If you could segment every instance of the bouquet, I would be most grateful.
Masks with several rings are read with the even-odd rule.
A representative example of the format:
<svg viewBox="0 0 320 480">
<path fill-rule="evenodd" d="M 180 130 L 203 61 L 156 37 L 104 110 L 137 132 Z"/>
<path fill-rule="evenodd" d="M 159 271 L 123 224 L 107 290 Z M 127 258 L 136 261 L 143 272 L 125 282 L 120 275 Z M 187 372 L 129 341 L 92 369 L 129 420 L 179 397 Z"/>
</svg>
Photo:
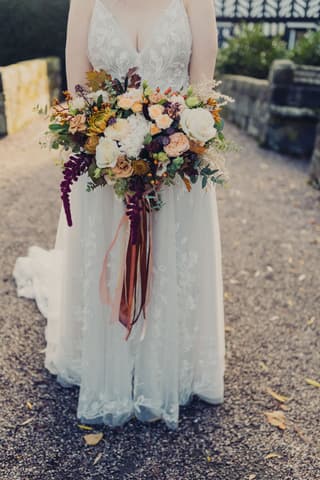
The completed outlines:
<svg viewBox="0 0 320 480">
<path fill-rule="evenodd" d="M 224 123 L 221 117 L 222 106 L 233 100 L 216 91 L 217 82 L 202 82 L 183 91 L 152 89 L 138 74 L 136 68 L 131 68 L 124 79 L 114 79 L 104 70 L 87 72 L 87 85 L 76 85 L 74 97 L 68 91 L 64 92 L 65 102 L 54 100 L 51 111 L 48 135 L 50 148 L 66 151 L 67 157 L 62 163 L 61 196 L 68 225 L 72 226 L 70 199 L 71 188 L 81 175 L 87 175 L 87 192 L 105 185 L 113 188 L 115 195 L 124 202 L 125 211 L 117 232 L 104 260 L 100 280 L 101 299 L 114 307 L 114 314 L 128 330 L 127 339 L 141 312 L 146 319 L 146 306 L 149 293 L 149 277 L 152 259 L 152 211 L 163 208 L 161 196 L 162 189 L 175 185 L 178 178 L 183 181 L 186 189 L 190 192 L 194 183 L 201 181 L 202 189 L 214 184 L 223 184 L 227 180 L 222 154 L 229 146 L 223 134 Z M 129 224 L 126 254 L 121 277 L 115 296 L 111 299 L 106 280 L 108 256 L 122 226 Z M 140 305 L 138 309 L 136 299 L 140 274 Z"/>
</svg>

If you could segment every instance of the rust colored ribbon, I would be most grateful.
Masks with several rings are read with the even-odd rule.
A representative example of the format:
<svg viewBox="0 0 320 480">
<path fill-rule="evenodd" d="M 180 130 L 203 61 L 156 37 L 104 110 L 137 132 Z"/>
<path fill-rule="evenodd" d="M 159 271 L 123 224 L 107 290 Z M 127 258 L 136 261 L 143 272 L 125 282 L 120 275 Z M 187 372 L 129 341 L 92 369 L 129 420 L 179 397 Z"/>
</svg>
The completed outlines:
<svg viewBox="0 0 320 480">
<path fill-rule="evenodd" d="M 135 195 L 132 197 L 128 197 L 126 201 L 126 212 L 120 220 L 115 236 L 108 249 L 105 256 L 100 277 L 100 296 L 103 303 L 112 306 L 112 320 L 118 320 L 127 330 L 125 340 L 128 340 L 133 327 L 143 312 L 144 322 L 140 339 L 143 340 L 146 330 L 146 309 L 150 299 L 151 283 L 152 251 L 152 218 L 149 202 L 146 196 L 142 195 Z M 122 261 L 120 265 L 118 281 L 113 298 L 111 296 L 108 285 L 109 272 L 108 267 L 109 256 L 117 241 L 121 231 L 125 225 L 125 237 L 128 237 L 128 222 L 129 224 L 129 238 L 126 239 L 126 248 L 122 255 Z M 138 294 L 140 295 L 139 303 L 137 299 Z"/>
</svg>

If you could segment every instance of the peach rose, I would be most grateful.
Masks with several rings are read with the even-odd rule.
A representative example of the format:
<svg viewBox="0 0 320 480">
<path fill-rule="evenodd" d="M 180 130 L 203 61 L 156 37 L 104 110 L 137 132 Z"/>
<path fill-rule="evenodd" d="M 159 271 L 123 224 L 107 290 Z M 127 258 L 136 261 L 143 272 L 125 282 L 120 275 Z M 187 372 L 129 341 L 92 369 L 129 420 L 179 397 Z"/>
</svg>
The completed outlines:
<svg viewBox="0 0 320 480">
<path fill-rule="evenodd" d="M 126 178 L 130 177 L 133 173 L 133 168 L 129 161 L 127 160 L 125 156 L 120 156 L 117 161 L 117 163 L 115 167 L 111 170 L 115 177 L 120 178 Z"/>
<path fill-rule="evenodd" d="M 173 121 L 173 119 L 168 116 L 170 115 L 164 114 L 156 118 L 156 125 L 161 129 L 166 129 L 170 127 Z"/>
<path fill-rule="evenodd" d="M 160 92 L 155 92 L 149 96 L 149 99 L 151 103 L 155 103 L 155 104 L 160 102 L 161 100 L 165 99 L 164 95 Z"/>
<path fill-rule="evenodd" d="M 151 105 L 148 109 L 149 114 L 152 119 L 155 120 L 160 116 L 162 115 L 164 111 L 164 107 L 162 105 L 158 105 L 159 104 L 155 105 Z"/>
<path fill-rule="evenodd" d="M 129 88 L 126 93 L 123 94 L 118 96 L 117 102 L 119 107 L 125 110 L 127 110 L 132 109 L 135 104 L 137 103 L 141 103 L 142 101 L 142 92 L 138 89 L 133 88 Z"/>
<path fill-rule="evenodd" d="M 79 114 L 74 117 L 71 118 L 69 126 L 69 131 L 71 134 L 75 134 L 77 132 L 82 132 L 86 131 L 86 118 L 85 114 Z"/>
<path fill-rule="evenodd" d="M 134 113 L 138 113 L 142 112 L 142 103 L 140 102 L 135 102 L 132 107 L 132 110 Z"/>
<path fill-rule="evenodd" d="M 169 157 L 177 157 L 181 155 L 185 152 L 190 149 L 190 143 L 187 137 L 182 133 L 178 132 L 170 136 L 170 143 L 166 146 L 164 147 L 164 151 L 166 152 Z"/>
</svg>

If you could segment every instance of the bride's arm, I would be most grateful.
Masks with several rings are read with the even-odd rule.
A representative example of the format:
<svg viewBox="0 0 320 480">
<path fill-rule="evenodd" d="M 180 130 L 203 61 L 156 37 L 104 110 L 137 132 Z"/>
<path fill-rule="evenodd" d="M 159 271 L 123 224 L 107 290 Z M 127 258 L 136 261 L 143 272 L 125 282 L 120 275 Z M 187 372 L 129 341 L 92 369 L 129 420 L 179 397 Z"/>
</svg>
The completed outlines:
<svg viewBox="0 0 320 480">
<path fill-rule="evenodd" d="M 218 47 L 216 18 L 215 9 L 213 0 L 185 0 L 186 5 L 193 37 L 193 42 L 192 53 L 189 68 L 191 84 L 205 78 L 203 77 L 213 79 Z"/>
<path fill-rule="evenodd" d="M 93 68 L 92 67 L 87 56 L 87 46 L 89 27 L 94 0 L 71 0 L 68 20 L 66 46 L 66 70 L 68 90 L 73 93 L 75 85 L 79 84 L 83 85 L 86 81 L 85 73 Z"/>
</svg>

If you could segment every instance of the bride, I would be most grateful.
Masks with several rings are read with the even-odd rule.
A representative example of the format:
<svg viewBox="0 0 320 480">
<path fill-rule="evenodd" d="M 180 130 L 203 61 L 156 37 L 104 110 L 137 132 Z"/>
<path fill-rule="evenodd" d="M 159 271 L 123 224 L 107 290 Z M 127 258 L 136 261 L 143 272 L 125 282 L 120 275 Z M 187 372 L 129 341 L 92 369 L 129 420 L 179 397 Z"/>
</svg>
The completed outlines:
<svg viewBox="0 0 320 480">
<path fill-rule="evenodd" d="M 223 402 L 224 348 L 224 320 L 220 238 L 215 186 L 206 193 L 198 182 L 189 194 L 182 181 L 162 192 L 164 207 L 154 215 L 153 244 L 152 296 L 149 304 L 145 337 L 141 336 L 142 322 L 137 322 L 128 340 L 124 341 L 125 329 L 119 322 L 110 322 L 110 308 L 101 303 L 99 296 L 99 277 L 103 258 L 123 214 L 124 205 L 117 200 L 111 188 L 106 187 L 87 193 L 85 175 L 73 188 L 71 199 L 74 226 L 70 229 L 61 210 L 55 246 L 50 252 L 34 246 L 30 248 L 27 256 L 17 259 L 14 272 L 19 295 L 35 299 L 40 310 L 47 319 L 45 367 L 65 386 L 76 385 L 80 386 L 77 416 L 84 423 L 104 423 L 112 427 L 123 425 L 133 416 L 144 422 L 162 419 L 170 429 L 177 429 L 179 419 L 179 405 L 190 403 L 194 395 L 211 405 Z M 140 75 L 153 87 L 179 89 L 199 80 L 213 77 L 217 50 L 217 36 L 213 0 L 71 0 L 67 31 L 66 60 L 68 89 L 73 93 L 77 84 L 85 84 L 85 72 L 91 69 L 106 69 L 113 77 L 120 78 L 132 67 L 138 67 Z M 116 281 L 120 263 L 120 250 L 115 248 L 109 261 L 111 283 Z"/>
</svg>

